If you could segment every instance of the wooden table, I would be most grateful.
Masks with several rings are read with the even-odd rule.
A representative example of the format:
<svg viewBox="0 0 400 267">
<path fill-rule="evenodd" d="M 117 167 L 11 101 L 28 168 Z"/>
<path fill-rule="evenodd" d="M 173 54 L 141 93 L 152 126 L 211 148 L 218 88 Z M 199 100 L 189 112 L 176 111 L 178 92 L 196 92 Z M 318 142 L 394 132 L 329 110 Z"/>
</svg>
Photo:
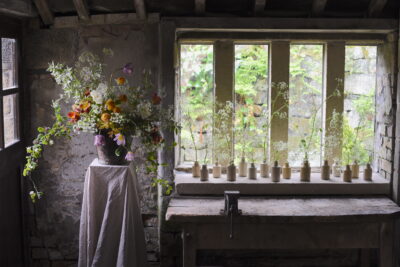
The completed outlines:
<svg viewBox="0 0 400 267">
<path fill-rule="evenodd" d="M 174 198 L 170 201 L 165 220 L 181 224 L 183 241 L 183 267 L 191 267 L 196 265 L 196 250 L 201 249 L 312 249 L 358 248 L 362 249 L 379 248 L 380 254 L 380 267 L 394 267 L 395 258 L 394 247 L 394 222 L 400 215 L 400 207 L 386 197 L 333 197 L 327 198 L 309 197 L 239 198 L 239 207 L 243 214 L 234 218 L 234 239 L 229 239 L 230 229 L 228 218 L 220 214 L 220 210 L 225 206 L 222 197 L 204 198 L 184 197 L 186 198 Z"/>
</svg>

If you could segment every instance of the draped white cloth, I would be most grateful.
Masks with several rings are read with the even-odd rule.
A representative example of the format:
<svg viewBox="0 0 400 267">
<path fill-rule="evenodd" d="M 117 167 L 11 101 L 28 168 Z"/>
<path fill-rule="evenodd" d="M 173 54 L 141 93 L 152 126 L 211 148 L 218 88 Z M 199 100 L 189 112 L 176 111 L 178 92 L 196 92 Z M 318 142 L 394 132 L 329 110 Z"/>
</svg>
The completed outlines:
<svg viewBox="0 0 400 267">
<path fill-rule="evenodd" d="M 96 158 L 89 167 L 86 173 L 80 226 L 79 247 L 79 267 L 147 267 L 147 262 L 144 231 L 141 216 L 138 193 L 139 189 L 135 170 L 132 164 L 128 166 L 112 166 L 99 164 Z"/>
</svg>

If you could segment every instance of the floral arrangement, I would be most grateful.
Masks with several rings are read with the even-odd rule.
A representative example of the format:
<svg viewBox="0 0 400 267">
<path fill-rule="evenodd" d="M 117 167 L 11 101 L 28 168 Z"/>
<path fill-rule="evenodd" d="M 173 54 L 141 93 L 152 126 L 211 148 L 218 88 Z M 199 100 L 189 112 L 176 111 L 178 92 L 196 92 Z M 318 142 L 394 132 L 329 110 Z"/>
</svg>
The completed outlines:
<svg viewBox="0 0 400 267">
<path fill-rule="evenodd" d="M 105 64 L 101 62 L 100 57 L 89 52 L 83 52 L 73 67 L 58 63 L 50 63 L 48 70 L 64 91 L 59 98 L 52 103 L 56 119 L 52 127 L 38 127 L 38 137 L 33 141 L 33 145 L 27 148 L 27 161 L 23 172 L 23 176 L 30 176 L 31 172 L 38 167 L 38 161 L 45 145 L 52 145 L 56 137 L 62 136 L 72 138 L 74 134 L 83 132 L 94 134 L 94 146 L 105 146 L 106 138 L 110 138 L 117 144 L 116 155 L 120 156 L 125 154 L 125 161 L 132 161 L 139 155 L 145 155 L 146 161 L 146 173 L 153 176 L 153 185 L 160 184 L 166 187 L 168 194 L 172 189 L 168 182 L 157 176 L 157 172 L 159 164 L 157 158 L 157 149 L 163 144 L 162 129 L 177 131 L 179 128 L 173 119 L 173 109 L 164 110 L 161 106 L 162 97 L 154 89 L 150 77 L 151 73 L 143 70 L 143 78 L 140 86 L 129 86 L 128 78 L 134 71 L 133 66 L 130 62 L 107 77 L 104 73 Z M 32 180 L 34 189 L 30 194 L 33 201 L 40 198 L 42 194 Z M 62 114 L 60 102 L 72 103 L 71 107 L 66 116 Z M 104 56 L 112 56 L 113 52 L 108 49 L 103 49 Z M 133 137 L 139 140 L 140 146 L 132 143 Z"/>
</svg>

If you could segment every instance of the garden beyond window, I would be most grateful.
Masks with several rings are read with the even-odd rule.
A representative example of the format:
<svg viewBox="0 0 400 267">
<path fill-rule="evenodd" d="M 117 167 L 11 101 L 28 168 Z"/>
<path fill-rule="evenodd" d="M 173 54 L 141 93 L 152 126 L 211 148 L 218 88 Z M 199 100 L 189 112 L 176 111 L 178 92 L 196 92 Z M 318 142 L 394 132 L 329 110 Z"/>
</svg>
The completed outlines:
<svg viewBox="0 0 400 267">
<path fill-rule="evenodd" d="M 220 164 L 225 167 L 232 161 L 238 166 L 243 159 L 248 163 L 259 164 L 265 162 L 271 165 L 276 161 L 283 165 L 287 162 L 294 167 L 300 167 L 306 158 L 312 167 L 320 167 L 325 160 L 342 165 L 350 164 L 355 161 L 362 165 L 372 162 L 374 157 L 373 139 L 374 135 L 377 45 L 344 45 L 344 66 L 336 66 L 345 70 L 342 77 L 337 77 L 334 89 L 327 90 L 326 66 L 329 59 L 326 55 L 328 47 L 326 43 L 291 43 L 277 52 L 272 43 L 243 43 L 231 41 L 230 46 L 224 46 L 214 42 L 194 44 L 182 42 L 179 46 L 179 108 L 177 112 L 183 127 L 179 137 L 179 165 L 191 164 L 196 161 L 202 164 Z M 286 53 L 288 57 L 282 57 L 280 61 L 286 61 L 288 68 L 279 74 L 288 77 L 281 80 L 273 77 L 274 53 Z M 232 77 L 231 86 L 219 87 L 219 81 L 228 81 Z M 218 63 L 227 65 L 225 72 L 218 71 Z M 271 133 L 277 129 L 281 135 L 278 139 Z M 219 101 L 223 95 L 223 101 Z"/>
</svg>

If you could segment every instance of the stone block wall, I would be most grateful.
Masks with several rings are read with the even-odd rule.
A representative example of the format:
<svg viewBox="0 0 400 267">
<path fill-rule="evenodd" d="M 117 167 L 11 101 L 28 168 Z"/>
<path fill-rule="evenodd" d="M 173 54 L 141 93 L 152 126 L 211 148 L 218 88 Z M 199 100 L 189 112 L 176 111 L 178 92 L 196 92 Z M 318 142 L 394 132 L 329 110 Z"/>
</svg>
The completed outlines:
<svg viewBox="0 0 400 267">
<path fill-rule="evenodd" d="M 397 49 L 397 37 L 393 34 L 388 36 L 387 42 L 378 46 L 377 59 L 377 76 L 376 105 L 375 137 L 374 146 L 375 154 L 374 165 L 376 169 L 381 175 L 387 179 L 391 179 L 393 173 L 394 151 L 394 135 L 395 125 L 396 103 L 396 67 L 397 62 L 394 55 Z"/>
<path fill-rule="evenodd" d="M 56 29 L 32 29 L 28 24 L 24 31 L 23 44 L 23 63 L 26 73 L 24 81 L 30 95 L 30 107 L 26 107 L 31 121 L 31 128 L 28 140 L 32 140 L 36 135 L 36 127 L 52 125 L 53 117 L 51 100 L 56 98 L 61 90 L 46 70 L 49 62 L 54 61 L 72 65 L 82 51 L 88 50 L 100 54 L 103 48 L 111 48 L 114 52 L 114 56 L 106 61 L 106 73 L 118 68 L 131 61 L 134 67 L 134 74 L 129 80 L 131 85 L 135 85 L 140 80 L 143 69 L 150 69 L 154 75 L 153 83 L 157 85 L 158 61 L 158 23 L 150 24 L 114 25 L 104 25 Z M 32 266 L 47 267 L 76 266 L 78 257 L 78 242 L 80 215 L 85 171 L 93 159 L 97 157 L 93 143 L 93 137 L 89 134 L 82 134 L 71 140 L 57 140 L 55 145 L 46 148 L 38 170 L 33 173 L 33 177 L 39 182 L 40 188 L 45 194 L 43 199 L 34 205 L 30 204 L 29 217 L 29 233 L 31 262 Z M 157 200 L 157 189 L 152 187 L 149 180 L 143 175 L 138 175 L 141 191 L 141 209 L 143 216 L 149 261 L 154 266 L 158 266 L 159 256 L 158 237 Z M 69 105 L 63 105 L 64 112 L 70 109 Z M 139 165 L 139 173 L 143 171 L 143 167 Z"/>
</svg>

